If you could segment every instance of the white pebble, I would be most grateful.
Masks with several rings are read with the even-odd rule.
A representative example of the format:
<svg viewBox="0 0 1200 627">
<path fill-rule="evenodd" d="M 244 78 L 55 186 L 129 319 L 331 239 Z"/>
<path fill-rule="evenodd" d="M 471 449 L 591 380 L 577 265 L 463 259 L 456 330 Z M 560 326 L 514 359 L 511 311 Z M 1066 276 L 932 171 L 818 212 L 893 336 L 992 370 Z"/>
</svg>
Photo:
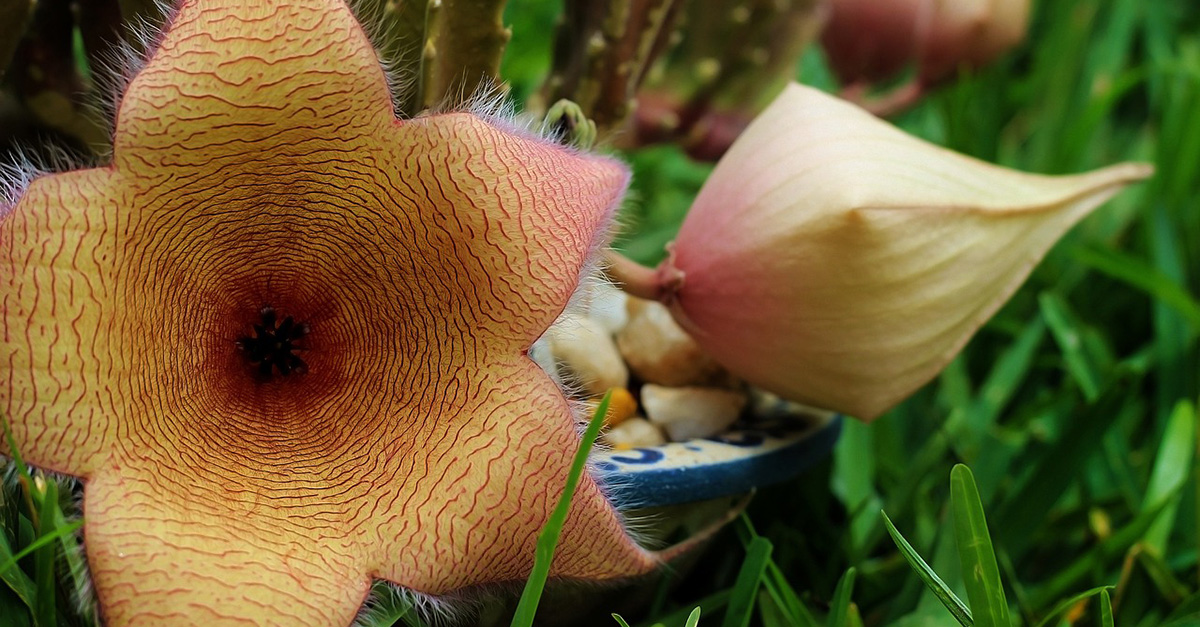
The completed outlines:
<svg viewBox="0 0 1200 627">
<path fill-rule="evenodd" d="M 661 429 L 643 417 L 633 417 L 606 431 L 603 437 L 607 444 L 615 449 L 625 449 L 641 447 L 657 446 L 666 443 L 666 439 Z"/>
<path fill-rule="evenodd" d="M 671 386 L 678 386 L 710 384 L 721 380 L 723 369 L 699 347 L 697 343 L 676 323 L 668 309 L 660 303 L 638 299 L 629 298 L 630 319 L 616 336 L 617 346 L 632 372 L 645 382 Z"/>
<path fill-rule="evenodd" d="M 649 420 L 664 429 L 671 441 L 681 441 L 694 438 L 711 437 L 724 431 L 735 422 L 747 404 L 746 393 L 722 389 L 694 387 L 684 387 L 674 388 L 648 384 L 641 388 L 641 404 Z"/>
<path fill-rule="evenodd" d="M 579 385 L 588 396 L 601 396 L 610 388 L 627 386 L 629 373 L 609 333 L 594 320 L 577 316 L 567 316 L 550 328 L 546 335 L 551 352 L 558 363 L 565 371 L 564 376 L 567 380 Z"/>
</svg>

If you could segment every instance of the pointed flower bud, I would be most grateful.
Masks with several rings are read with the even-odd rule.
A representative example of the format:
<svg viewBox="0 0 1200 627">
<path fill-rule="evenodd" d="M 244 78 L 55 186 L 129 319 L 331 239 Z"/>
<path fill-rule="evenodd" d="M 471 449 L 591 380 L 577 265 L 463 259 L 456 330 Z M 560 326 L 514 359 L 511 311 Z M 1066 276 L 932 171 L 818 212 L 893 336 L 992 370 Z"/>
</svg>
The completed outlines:
<svg viewBox="0 0 1200 627">
<path fill-rule="evenodd" d="M 877 417 L 935 376 L 1025 279 L 1039 259 L 1075 223 L 1126 185 L 1151 174 L 1148 165 L 1124 164 L 1077 176 L 1051 177 L 1026 174 L 990 165 L 915 139 L 855 107 L 811 89 L 793 84 L 749 127 L 720 162 L 696 200 L 657 278 L 658 294 L 703 347 L 734 373 L 777 394 L 868 419 Z"/>
</svg>

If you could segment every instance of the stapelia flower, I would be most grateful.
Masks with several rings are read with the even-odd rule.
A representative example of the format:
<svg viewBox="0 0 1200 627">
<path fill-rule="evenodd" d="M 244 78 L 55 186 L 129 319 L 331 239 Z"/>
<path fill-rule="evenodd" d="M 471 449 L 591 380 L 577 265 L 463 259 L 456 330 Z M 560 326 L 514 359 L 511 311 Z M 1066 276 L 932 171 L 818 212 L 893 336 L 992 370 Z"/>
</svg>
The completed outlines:
<svg viewBox="0 0 1200 627">
<path fill-rule="evenodd" d="M 1150 174 L 1147 166 L 1125 164 L 1078 176 L 1052 177 L 1024 174 L 984 163 L 912 138 L 858 108 L 809 88 L 792 85 L 753 123 L 724 156 L 695 201 L 673 245 L 670 258 L 653 274 L 618 265 L 614 273 L 637 292 L 662 298 L 703 348 L 740 377 L 784 396 L 868 419 L 876 417 L 936 375 L 1023 281 L 1035 264 L 1066 230 L 1126 184 Z"/>
<path fill-rule="evenodd" d="M 377 56 L 342 0 L 257 1 L 187 0 L 120 102 L 111 166 L 38 177 L 0 220 L 0 402 L 21 451 L 35 465 L 84 478 L 85 538 L 88 558 L 106 625 L 348 625 L 376 576 L 431 595 L 526 577 L 533 561 L 535 538 L 564 484 L 578 436 L 565 396 L 523 353 L 564 308 L 627 183 L 623 166 L 510 131 L 463 112 L 397 121 Z M 594 480 L 585 478 L 578 489 L 553 570 L 558 577 L 597 580 L 648 572 L 659 558 L 634 544 Z"/>
</svg>

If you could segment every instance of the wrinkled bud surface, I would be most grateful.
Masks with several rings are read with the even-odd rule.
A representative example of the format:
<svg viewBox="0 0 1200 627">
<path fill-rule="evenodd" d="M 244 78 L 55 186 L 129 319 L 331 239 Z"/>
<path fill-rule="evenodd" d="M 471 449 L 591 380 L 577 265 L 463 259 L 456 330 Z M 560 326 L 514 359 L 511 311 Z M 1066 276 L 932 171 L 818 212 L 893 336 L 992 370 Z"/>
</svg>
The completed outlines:
<svg viewBox="0 0 1200 627">
<path fill-rule="evenodd" d="M 918 80 L 925 84 L 935 84 L 953 76 L 961 66 L 982 67 L 1023 40 L 1028 23 L 1030 0 L 832 0 L 829 21 L 821 39 L 829 62 L 842 81 L 874 83 L 892 78 L 910 64 L 917 64 Z"/>
<path fill-rule="evenodd" d="M 783 396 L 867 419 L 875 418 L 936 375 L 1024 280 L 1036 263 L 1066 230 L 1128 183 L 1149 175 L 1148 166 L 1125 164 L 1078 176 L 1052 177 L 1025 174 L 993 166 L 915 139 L 853 106 L 806 87 L 792 85 L 758 118 L 726 154 L 697 198 L 658 277 L 678 319 L 707 351 L 736 375 Z"/>
<path fill-rule="evenodd" d="M 39 177 L 0 217 L 0 410 L 10 420 L 17 447 L 32 464 L 85 478 L 85 546 L 107 626 L 348 625 L 376 577 L 431 594 L 526 578 L 532 564 L 536 537 L 563 488 L 579 436 L 565 396 L 524 354 L 562 310 L 604 234 L 629 177 L 623 165 L 513 132 L 463 112 L 397 121 L 378 57 L 342 0 L 292 0 L 286 3 L 192 0 L 182 3 L 159 47 L 122 96 L 110 166 Z M 594 480 L 582 478 L 552 571 L 565 578 L 606 579 L 647 572 L 659 561 L 632 541 Z"/>
</svg>

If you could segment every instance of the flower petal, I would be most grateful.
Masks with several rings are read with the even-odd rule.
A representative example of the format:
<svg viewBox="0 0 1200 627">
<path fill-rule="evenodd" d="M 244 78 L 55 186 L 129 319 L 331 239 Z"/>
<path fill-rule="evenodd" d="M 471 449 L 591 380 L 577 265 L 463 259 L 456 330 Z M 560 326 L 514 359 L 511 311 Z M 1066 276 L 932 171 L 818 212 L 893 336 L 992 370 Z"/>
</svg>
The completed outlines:
<svg viewBox="0 0 1200 627">
<path fill-rule="evenodd" d="M 625 188 L 628 171 L 615 161 L 587 156 L 464 113 L 395 120 L 376 55 L 342 0 L 266 3 L 185 1 L 149 65 L 135 77 L 121 103 L 111 167 L 39 180 L 0 225 L 6 336 L 27 338 L 0 349 L 15 373 L 0 391 L 30 462 L 86 476 L 86 533 L 103 611 L 110 624 L 346 624 L 375 570 L 405 585 L 443 593 L 463 585 L 520 578 L 578 440 L 564 398 L 522 355 L 565 307 Z M 595 484 L 585 480 L 557 573 L 566 577 L 613 577 L 646 571 L 655 561 L 629 539 Z M 61 341 L 44 342 L 43 332 L 83 322 Z M 291 376 L 275 376 L 261 349 L 286 363 Z M 512 514 L 495 530 L 490 506 Z M 78 382 L 58 372 L 59 365 L 80 372 Z M 450 500 L 476 490 L 488 499 Z"/>
<path fill-rule="evenodd" d="M 558 145 L 503 130 L 466 113 L 417 118 L 401 127 L 396 143 L 406 148 L 402 159 L 397 155 L 395 168 L 402 174 L 398 183 L 415 197 L 414 208 L 401 207 L 422 217 L 413 247 L 443 267 L 435 269 L 434 279 L 442 284 L 446 279 L 445 269 L 454 267 L 453 284 L 429 286 L 454 295 L 457 310 L 469 303 L 474 309 L 471 333 L 510 343 L 509 348 L 524 352 L 560 314 L 577 285 L 583 268 L 609 234 L 604 226 L 609 224 L 628 182 L 628 170 L 614 160 L 577 153 Z"/>
<path fill-rule="evenodd" d="M 112 376 L 125 371 L 128 365 L 106 331 L 113 323 L 116 289 L 112 264 L 116 254 L 113 233 L 117 228 L 115 202 L 104 198 L 113 186 L 106 170 L 87 170 L 66 175 L 40 178 L 31 183 L 20 204 L 0 219 L 0 372 L 0 406 L 11 427 L 19 450 L 32 462 L 59 471 L 87 477 L 115 438 L 114 415 L 119 404 L 108 385 Z"/>
<path fill-rule="evenodd" d="M 362 564 L 351 557 L 351 540 L 343 536 L 343 530 L 327 524 L 326 512 L 318 500 L 301 507 L 279 508 L 264 490 L 257 505 L 250 499 L 226 500 L 210 486 L 169 484 L 152 465 L 130 461 L 121 467 L 106 468 L 86 486 L 84 507 L 86 548 L 94 584 L 103 603 L 101 615 L 108 627 L 258 626 L 349 625 L 367 595 L 371 582 Z"/>
<path fill-rule="evenodd" d="M 286 2 L 245 2 L 241 0 L 184 0 L 147 65 L 135 77 L 120 101 L 113 155 L 119 167 L 134 163 L 172 167 L 187 165 L 204 166 L 217 148 L 247 160 L 256 159 L 256 142 L 269 138 L 280 152 L 297 140 L 326 134 L 326 148 L 337 148 L 339 138 L 375 134 L 393 123 L 391 97 L 378 58 L 363 30 L 342 0 L 298 0 Z M 324 133 L 337 128 L 341 134 Z"/>
<path fill-rule="evenodd" d="M 1025 174 L 973 160 L 911 137 L 857 108 L 811 89 L 793 84 L 736 142 L 700 193 L 674 244 L 674 267 L 685 274 L 674 310 L 700 343 L 728 368 L 752 382 L 791 398 L 869 418 L 876 417 L 934 376 L 1017 288 L 1048 249 L 1068 228 L 1127 184 L 1150 174 L 1147 166 L 1127 164 L 1077 176 L 1051 177 Z"/>
<path fill-rule="evenodd" d="M 569 408 L 557 387 L 534 363 L 523 360 L 520 364 L 487 366 L 483 385 L 473 389 L 466 383 L 451 401 L 459 404 L 439 412 L 443 415 L 473 416 L 477 419 L 449 421 L 423 436 L 429 444 L 402 474 L 411 485 L 404 500 L 392 500 L 385 510 L 378 512 L 376 575 L 425 593 L 438 594 L 481 584 L 517 582 L 527 578 L 532 567 L 537 536 L 562 492 L 578 440 Z M 634 544 L 594 480 L 584 474 L 578 487 L 556 554 L 552 574 L 562 578 L 597 580 L 643 575 L 659 565 L 655 556 Z"/>
</svg>

